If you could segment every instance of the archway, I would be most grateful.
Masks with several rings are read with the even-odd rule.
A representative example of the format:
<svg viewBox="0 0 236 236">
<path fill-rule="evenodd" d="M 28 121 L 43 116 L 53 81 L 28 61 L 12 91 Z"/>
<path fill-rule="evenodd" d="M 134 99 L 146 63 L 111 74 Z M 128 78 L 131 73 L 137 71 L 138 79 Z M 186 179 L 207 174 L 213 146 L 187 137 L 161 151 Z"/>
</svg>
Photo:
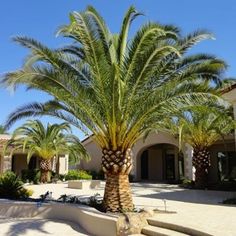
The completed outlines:
<svg viewBox="0 0 236 236">
<path fill-rule="evenodd" d="M 160 144 L 156 144 L 151 146 L 146 147 L 141 153 L 138 163 L 138 165 L 140 180 L 157 181 L 165 181 L 174 182 L 179 180 L 181 175 L 183 175 L 184 166 L 183 165 L 183 157 L 179 153 L 178 149 L 175 145 L 164 143 Z"/>
</svg>

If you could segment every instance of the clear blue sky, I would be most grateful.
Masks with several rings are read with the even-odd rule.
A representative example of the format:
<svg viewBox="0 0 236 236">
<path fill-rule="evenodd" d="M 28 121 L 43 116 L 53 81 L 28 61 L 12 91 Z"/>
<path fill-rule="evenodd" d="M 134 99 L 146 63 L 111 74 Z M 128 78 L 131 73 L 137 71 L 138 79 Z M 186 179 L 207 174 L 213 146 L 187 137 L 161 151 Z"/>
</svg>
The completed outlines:
<svg viewBox="0 0 236 236">
<path fill-rule="evenodd" d="M 207 29 L 215 34 L 216 40 L 212 41 L 205 41 L 193 49 L 192 52 L 205 52 L 217 55 L 225 60 L 229 65 L 227 76 L 236 77 L 236 45 L 235 41 L 236 35 L 236 0 L 199 0 L 195 1 L 185 0 L 121 0 L 117 1 L 99 0 L 90 1 L 84 0 L 18 0 L 5 0 L 1 1 L 0 14 L 0 74 L 12 70 L 19 68 L 22 64 L 24 58 L 28 52 L 11 41 L 11 36 L 22 35 L 26 35 L 37 39 L 51 47 L 56 47 L 61 46 L 66 43 L 60 38 L 55 38 L 55 32 L 57 27 L 68 22 L 68 13 L 75 10 L 80 11 L 84 9 L 89 4 L 97 8 L 107 22 L 112 32 L 119 31 L 121 21 L 124 13 L 129 5 L 133 4 L 139 10 L 145 13 L 145 17 L 141 17 L 134 25 L 132 32 L 143 22 L 149 20 L 164 23 L 172 23 L 177 25 L 186 33 L 201 28 Z M 47 95 L 37 92 L 26 92 L 22 89 L 17 90 L 14 94 L 10 94 L 7 90 L 0 89 L 0 124 L 4 122 L 10 112 L 14 111 L 18 106 L 34 101 L 43 101 L 47 99 Z M 55 121 L 51 118 L 43 118 L 44 122 L 51 121 Z M 10 129 L 12 130 L 23 122 L 18 122 Z M 82 137 L 80 133 L 75 130 L 75 133 Z"/>
</svg>

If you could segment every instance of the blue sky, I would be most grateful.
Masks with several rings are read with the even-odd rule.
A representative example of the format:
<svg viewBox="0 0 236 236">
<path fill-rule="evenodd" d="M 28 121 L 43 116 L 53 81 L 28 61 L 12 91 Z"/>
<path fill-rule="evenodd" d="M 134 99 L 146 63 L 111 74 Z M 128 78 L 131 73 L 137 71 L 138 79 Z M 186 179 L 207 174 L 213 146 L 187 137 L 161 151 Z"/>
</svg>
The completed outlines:
<svg viewBox="0 0 236 236">
<path fill-rule="evenodd" d="M 55 38 L 55 32 L 57 27 L 68 22 L 68 13 L 75 10 L 80 11 L 86 8 L 87 5 L 92 5 L 98 9 L 105 19 L 109 26 L 112 32 L 118 32 L 123 15 L 126 10 L 131 4 L 136 6 L 138 10 L 143 12 L 145 16 L 140 18 L 133 26 L 131 36 L 138 26 L 144 22 L 149 20 L 175 24 L 181 28 L 184 34 L 200 28 L 207 29 L 214 33 L 216 40 L 206 41 L 195 47 L 191 52 L 204 52 L 214 54 L 224 59 L 230 65 L 226 76 L 236 77 L 236 45 L 235 41 L 236 33 L 236 0 L 199 0 L 195 1 L 185 0 L 135 0 L 116 0 L 96 0 L 92 1 L 80 0 L 22 0 L 18 1 L 8 0 L 2 0 L 0 7 L 0 75 L 8 71 L 17 69 L 22 65 L 24 58 L 27 54 L 27 50 L 23 49 L 11 41 L 11 36 L 22 35 L 26 35 L 37 39 L 51 47 L 63 46 L 66 42 L 61 38 Z M 21 105 L 36 101 L 43 101 L 47 100 L 47 95 L 36 91 L 27 92 L 21 88 L 13 94 L 4 89 L 0 89 L 0 107 L 1 111 L 0 118 L 0 124 L 4 122 L 9 114 Z M 43 118 L 43 122 L 54 122 L 53 118 Z M 11 131 L 24 121 L 19 121 L 9 130 Z M 83 137 L 79 131 L 75 130 L 73 131 L 81 137 Z"/>
</svg>

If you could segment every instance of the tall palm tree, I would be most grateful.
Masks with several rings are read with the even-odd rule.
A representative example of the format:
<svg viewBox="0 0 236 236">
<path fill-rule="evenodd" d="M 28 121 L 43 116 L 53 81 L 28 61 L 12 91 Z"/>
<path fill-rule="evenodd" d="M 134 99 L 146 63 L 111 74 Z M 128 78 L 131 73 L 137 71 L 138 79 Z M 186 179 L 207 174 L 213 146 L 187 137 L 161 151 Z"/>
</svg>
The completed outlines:
<svg viewBox="0 0 236 236">
<path fill-rule="evenodd" d="M 9 126 L 18 119 L 29 116 L 48 115 L 63 119 L 82 130 L 85 134 L 93 133 L 93 139 L 102 148 L 102 168 L 106 175 L 106 184 L 104 196 L 104 206 L 107 211 L 133 210 L 133 205 L 128 176 L 132 168 L 132 157 L 131 148 L 138 139 L 150 132 L 152 126 L 173 111 L 184 105 L 188 105 L 195 101 L 213 96 L 215 90 L 202 81 L 210 80 L 219 81 L 226 66 L 223 61 L 212 55 L 200 54 L 188 56 L 185 55 L 192 46 L 202 40 L 212 38 L 212 35 L 205 31 L 197 31 L 184 37 L 180 35 L 180 30 L 175 26 L 149 22 L 140 27 L 132 38 L 128 38 L 131 23 L 140 15 L 132 5 L 125 14 L 119 34 L 112 34 L 103 19 L 93 7 L 89 6 L 84 12 L 74 12 L 70 14 L 70 24 L 60 27 L 58 34 L 73 40 L 71 45 L 54 50 L 33 39 L 26 37 L 16 37 L 15 41 L 30 50 L 30 54 L 27 58 L 25 64 L 21 69 L 6 74 L 3 79 L 5 86 L 14 88 L 18 85 L 24 85 L 29 89 L 41 90 L 53 96 L 54 99 L 44 103 L 33 103 L 20 108 L 10 115 L 7 124 Z"/>
<path fill-rule="evenodd" d="M 188 110 L 184 110 L 180 111 L 177 115 L 169 119 L 165 119 L 163 122 L 163 127 L 165 127 L 174 134 L 176 134 L 179 136 L 180 146 L 184 142 L 190 144 L 193 148 L 193 153 L 192 162 L 195 169 L 195 186 L 198 188 L 205 188 L 208 183 L 208 175 L 210 164 L 210 156 L 209 147 L 213 144 L 220 139 L 224 139 L 224 135 L 228 134 L 234 130 L 236 126 L 236 123 L 230 110 L 216 104 L 211 104 L 211 106 L 195 106 Z"/>
<path fill-rule="evenodd" d="M 84 157 L 88 158 L 88 154 L 84 148 L 81 144 L 78 138 L 70 133 L 70 127 L 68 123 L 56 124 L 49 124 L 45 127 L 39 120 L 29 121 L 24 124 L 20 127 L 15 130 L 13 134 L 11 139 L 6 143 L 5 147 L 5 151 L 11 147 L 11 155 L 16 151 L 22 150 L 23 152 L 27 152 L 27 161 L 29 162 L 31 157 L 34 155 L 38 156 L 40 159 L 41 181 L 43 183 L 48 181 L 48 174 L 51 169 L 52 158 L 57 157 L 61 154 L 67 154 L 67 153 L 76 158 L 80 157 Z"/>
</svg>

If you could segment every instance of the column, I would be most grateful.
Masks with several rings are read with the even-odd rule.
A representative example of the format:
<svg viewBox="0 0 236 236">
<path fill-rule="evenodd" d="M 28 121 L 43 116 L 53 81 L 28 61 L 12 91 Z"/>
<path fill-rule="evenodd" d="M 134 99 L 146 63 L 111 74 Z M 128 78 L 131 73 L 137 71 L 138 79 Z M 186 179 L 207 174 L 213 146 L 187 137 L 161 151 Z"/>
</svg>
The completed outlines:
<svg viewBox="0 0 236 236">
<path fill-rule="evenodd" d="M 185 144 L 183 149 L 184 161 L 184 165 L 185 177 L 191 180 L 195 179 L 194 178 L 193 174 L 192 157 L 193 153 L 193 149 L 189 144 Z"/>
</svg>

